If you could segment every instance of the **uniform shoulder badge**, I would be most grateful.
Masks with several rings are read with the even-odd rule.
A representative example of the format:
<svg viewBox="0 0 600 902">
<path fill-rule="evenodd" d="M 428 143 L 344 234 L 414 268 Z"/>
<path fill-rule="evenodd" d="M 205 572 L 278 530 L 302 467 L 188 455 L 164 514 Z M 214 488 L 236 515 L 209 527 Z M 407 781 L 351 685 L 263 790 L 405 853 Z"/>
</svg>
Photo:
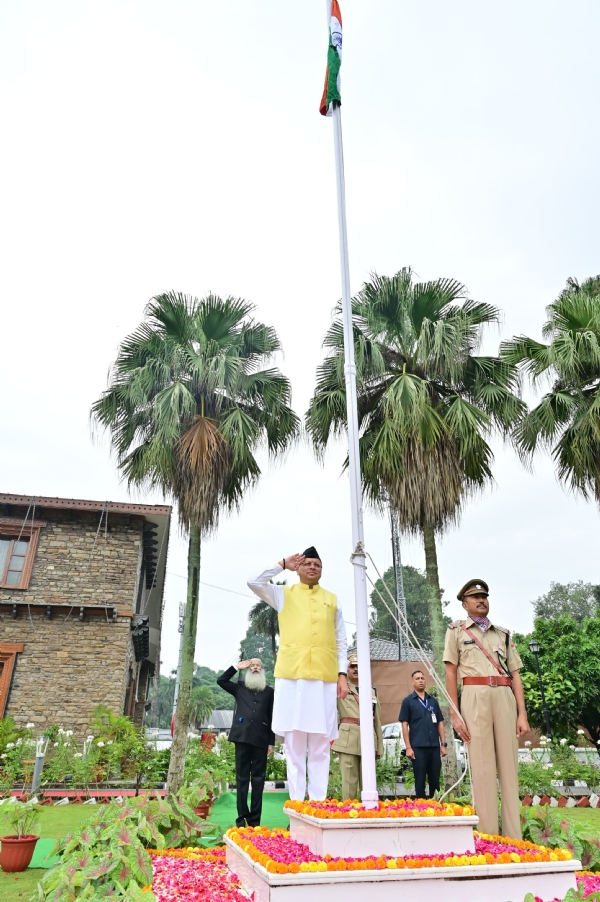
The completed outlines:
<svg viewBox="0 0 600 902">
<path fill-rule="evenodd" d="M 498 630 L 509 635 L 511 631 L 510 630 L 500 626 L 496 624 L 494 624 L 494 627 Z"/>
<path fill-rule="evenodd" d="M 467 621 L 461 620 L 457 620 L 452 622 L 448 625 L 448 629 L 453 629 L 460 628 L 461 624 L 465 623 Z"/>
</svg>

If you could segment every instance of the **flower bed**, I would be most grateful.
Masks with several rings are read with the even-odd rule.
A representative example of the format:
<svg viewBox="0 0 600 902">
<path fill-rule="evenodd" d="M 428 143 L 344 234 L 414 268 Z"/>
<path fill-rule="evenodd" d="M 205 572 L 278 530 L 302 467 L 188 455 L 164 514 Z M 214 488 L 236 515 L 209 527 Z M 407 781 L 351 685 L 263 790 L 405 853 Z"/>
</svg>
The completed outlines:
<svg viewBox="0 0 600 902">
<path fill-rule="evenodd" d="M 152 851 L 153 881 L 151 889 L 158 902 L 226 902 L 248 902 L 248 896 L 241 888 L 238 880 L 230 873 L 225 862 L 225 848 L 219 848 L 206 850 L 194 848 Z"/>
<path fill-rule="evenodd" d="M 311 801 L 305 802 L 288 800 L 283 808 L 321 819 L 374 818 L 439 817 L 448 817 L 471 816 L 476 813 L 470 805 L 463 806 L 456 804 L 442 804 L 436 801 L 419 799 L 397 799 L 386 801 L 379 801 L 378 807 L 372 809 L 366 808 L 356 800 L 338 801 L 334 799 L 326 799 L 322 801 Z"/>
<path fill-rule="evenodd" d="M 592 893 L 600 892 L 600 874 L 585 871 L 587 872 L 580 872 L 577 874 L 578 886 L 580 890 L 584 890 L 582 894 L 584 899 Z"/>
<path fill-rule="evenodd" d="M 408 857 L 374 856 L 361 858 L 344 858 L 327 855 L 322 857 L 310 852 L 307 846 L 292 839 L 288 830 L 263 827 L 249 828 L 231 828 L 226 832 L 231 841 L 241 848 L 252 860 L 261 865 L 270 873 L 291 874 L 303 872 L 394 869 L 401 868 L 430 868 L 485 865 L 529 862 L 569 861 L 573 856 L 568 849 L 551 849 L 526 841 L 475 833 L 474 849 L 458 853 L 415 855 Z"/>
<path fill-rule="evenodd" d="M 157 902 L 247 902 L 248 898 L 235 877 L 228 871 L 225 861 L 225 847 L 208 849 L 190 848 L 151 851 L 154 875 L 153 886 L 144 888 L 154 892 Z M 502 864 L 506 859 L 500 856 L 509 855 L 508 861 L 514 861 L 513 855 L 521 856 L 538 853 L 545 849 L 528 842 L 481 834 L 476 834 L 475 853 L 479 851 L 486 863 L 491 863 L 490 859 Z M 229 830 L 230 837 L 235 832 L 252 836 L 255 848 L 263 844 L 254 840 L 278 838 L 273 849 L 278 857 L 286 854 L 284 840 L 289 841 L 289 831 L 247 828 L 243 830 Z M 304 863 L 309 867 L 303 868 L 295 861 L 291 861 L 287 871 L 275 870 L 280 873 L 345 869 L 330 867 L 334 860 L 321 859 L 306 851 Z M 600 890 L 600 874 L 580 871 L 577 875 L 578 886 L 584 898 Z M 472 859 L 478 855 L 467 854 L 468 861 L 449 861 L 448 856 L 429 859 L 429 866 L 422 855 L 420 865 L 411 862 L 416 860 L 406 859 L 404 867 L 447 867 L 467 863 L 475 864 Z M 378 859 L 355 859 L 354 862 L 372 861 L 375 870 L 391 867 Z M 567 853 L 561 858 L 532 860 L 569 860 L 570 854 L 565 850 L 559 850 Z M 350 870 L 365 869 L 362 863 Z M 541 902 L 540 898 L 535 896 L 536 902 Z M 528 861 L 529 857 L 518 859 Z"/>
</svg>

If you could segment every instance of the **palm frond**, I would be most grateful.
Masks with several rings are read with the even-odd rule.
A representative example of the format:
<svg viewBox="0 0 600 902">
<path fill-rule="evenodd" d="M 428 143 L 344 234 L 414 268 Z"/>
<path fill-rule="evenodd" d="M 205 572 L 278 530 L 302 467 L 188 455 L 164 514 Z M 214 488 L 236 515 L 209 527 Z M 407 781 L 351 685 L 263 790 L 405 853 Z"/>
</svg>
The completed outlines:
<svg viewBox="0 0 600 902">
<path fill-rule="evenodd" d="M 497 324 L 501 315 L 495 306 L 471 300 L 462 284 L 451 278 L 416 284 L 408 267 L 389 277 L 373 274 L 353 300 L 353 317 L 362 475 L 365 495 L 372 504 L 380 506 L 384 491 L 388 493 L 406 530 L 420 530 L 426 522 L 439 530 L 457 519 L 464 499 L 491 480 L 492 453 L 486 439 L 494 429 L 509 430 L 525 412 L 519 395 L 520 383 L 517 367 L 497 358 L 475 356 L 484 326 Z M 306 416 L 306 431 L 318 456 L 322 457 L 330 440 L 346 430 L 346 401 L 341 313 L 339 306 L 323 343 L 328 355 L 318 370 L 316 387 Z"/>
<path fill-rule="evenodd" d="M 120 472 L 129 485 L 156 488 L 177 501 L 182 525 L 192 524 L 207 532 L 216 527 L 220 512 L 240 504 L 244 492 L 261 474 L 253 452 L 264 441 L 273 455 L 283 454 L 298 437 L 299 421 L 291 406 L 290 382 L 275 368 L 265 368 L 281 344 L 274 330 L 253 319 L 254 305 L 244 300 L 210 294 L 200 300 L 178 292 L 168 292 L 152 298 L 146 308 L 144 321 L 123 341 L 109 373 L 109 387 L 92 406 L 91 417 L 96 428 L 108 429 Z"/>
</svg>

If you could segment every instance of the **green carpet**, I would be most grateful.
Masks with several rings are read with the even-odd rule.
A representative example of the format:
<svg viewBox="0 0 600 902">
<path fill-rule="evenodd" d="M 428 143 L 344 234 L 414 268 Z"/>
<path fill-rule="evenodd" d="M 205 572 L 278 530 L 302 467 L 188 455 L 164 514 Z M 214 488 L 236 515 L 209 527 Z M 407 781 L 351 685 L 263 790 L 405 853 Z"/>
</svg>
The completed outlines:
<svg viewBox="0 0 600 902">
<path fill-rule="evenodd" d="M 282 792 L 264 792 L 261 822 L 262 826 L 287 828 L 289 824 L 289 817 L 283 812 L 283 805 L 289 798 L 289 794 Z M 219 797 L 212 807 L 209 817 L 210 822 L 216 823 L 223 832 L 230 826 L 234 826 L 237 817 L 236 792 L 226 792 Z"/>
<path fill-rule="evenodd" d="M 45 838 L 40 838 L 37 842 L 32 860 L 29 866 L 31 868 L 42 868 L 46 869 L 54 866 L 58 861 L 58 856 L 54 856 L 47 862 L 44 861 L 45 857 L 50 854 L 57 840 Z"/>
</svg>

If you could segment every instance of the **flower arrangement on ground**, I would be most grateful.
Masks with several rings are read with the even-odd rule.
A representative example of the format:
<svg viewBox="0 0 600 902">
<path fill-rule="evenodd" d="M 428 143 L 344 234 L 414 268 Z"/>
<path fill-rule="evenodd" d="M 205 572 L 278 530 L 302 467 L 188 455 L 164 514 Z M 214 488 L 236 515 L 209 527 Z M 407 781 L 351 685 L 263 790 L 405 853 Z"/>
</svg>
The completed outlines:
<svg viewBox="0 0 600 902">
<path fill-rule="evenodd" d="M 157 902 L 193 902 L 201 898 L 205 902 L 245 902 L 248 898 L 243 892 L 238 881 L 227 869 L 225 861 L 225 846 L 208 849 L 192 847 L 175 849 L 151 850 L 154 875 L 153 886 L 144 887 L 144 891 L 152 890 Z M 589 872 L 578 872 L 577 877 L 578 889 L 569 891 L 565 902 L 578 902 L 587 898 L 593 893 L 600 891 L 600 875 Z M 325 857 L 326 866 L 302 868 L 295 861 L 290 864 L 288 873 L 310 872 L 339 869 L 328 866 L 334 861 Z M 520 841 L 512 841 L 511 845 L 520 851 L 510 854 L 525 854 L 533 844 Z M 484 840 L 480 833 L 479 838 L 482 842 L 504 846 L 510 841 L 500 837 L 488 837 Z M 541 897 L 528 894 L 523 902 L 542 902 Z M 370 859 L 375 865 L 375 870 L 383 870 L 381 859 Z M 274 830 L 268 832 L 281 835 L 288 831 Z M 246 828 L 246 833 L 256 833 L 253 829 Z M 544 902 L 561 902 L 557 899 Z M 258 828 L 262 833 L 268 828 Z M 416 866 L 405 863 L 405 867 Z"/>
<path fill-rule="evenodd" d="M 188 848 L 151 851 L 153 871 L 152 887 L 144 887 L 145 891 L 152 891 L 157 902 L 183 902 L 201 899 L 204 902 L 247 902 L 248 896 L 243 892 L 237 879 L 227 868 L 224 847 L 206 850 L 192 847 Z"/>
</svg>

